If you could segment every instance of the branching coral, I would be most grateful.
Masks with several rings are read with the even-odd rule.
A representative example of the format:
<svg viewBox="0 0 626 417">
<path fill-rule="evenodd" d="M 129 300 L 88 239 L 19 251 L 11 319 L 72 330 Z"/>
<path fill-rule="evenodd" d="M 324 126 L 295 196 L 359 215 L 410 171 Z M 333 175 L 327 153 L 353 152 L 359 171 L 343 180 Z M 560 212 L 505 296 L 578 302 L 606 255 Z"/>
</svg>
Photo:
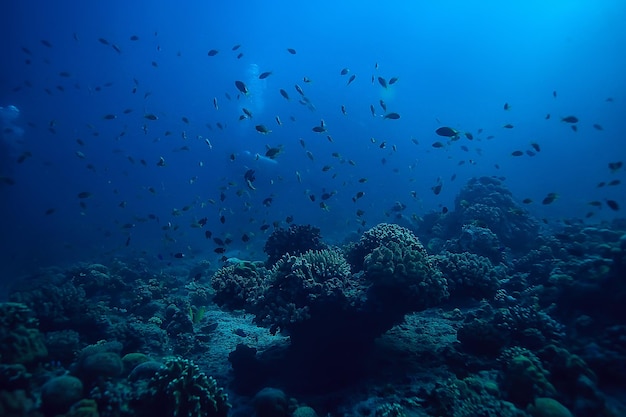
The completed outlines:
<svg viewBox="0 0 626 417">
<path fill-rule="evenodd" d="M 178 417 L 227 417 L 230 406 L 227 395 L 214 379 L 203 372 L 191 361 L 178 357 L 174 357 L 166 360 L 163 368 L 159 369 L 148 382 L 145 391 L 141 392 L 136 399 L 137 403 L 137 411 L 140 416 L 163 415 Z"/>
</svg>

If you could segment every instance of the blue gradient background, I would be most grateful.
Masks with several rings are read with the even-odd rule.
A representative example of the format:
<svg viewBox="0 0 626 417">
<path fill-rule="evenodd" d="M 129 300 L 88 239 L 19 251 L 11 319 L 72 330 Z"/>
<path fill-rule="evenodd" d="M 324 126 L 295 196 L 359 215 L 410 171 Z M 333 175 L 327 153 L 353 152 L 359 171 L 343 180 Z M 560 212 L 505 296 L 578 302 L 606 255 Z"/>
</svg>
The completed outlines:
<svg viewBox="0 0 626 417">
<path fill-rule="evenodd" d="M 0 18 L 0 106 L 15 105 L 22 111 L 17 124 L 26 130 L 18 142 L 7 134 L 2 139 L 0 175 L 14 178 L 15 185 L 0 185 L 0 269 L 7 279 L 46 265 L 129 256 L 171 263 L 173 253 L 182 252 L 195 259 L 218 259 L 203 231 L 234 239 L 226 254 L 263 260 L 262 247 L 268 233 L 258 230 L 263 223 L 286 225 L 285 218 L 293 214 L 295 223 L 316 225 L 328 241 L 340 243 L 363 227 L 354 211 L 364 209 L 365 227 L 393 219 L 395 202 L 407 204 L 400 222 L 410 226 L 412 218 L 453 206 L 458 189 L 472 176 L 501 175 L 518 200 L 533 198 L 529 212 L 555 226 L 566 219 L 583 219 L 590 210 L 597 213 L 586 222 L 609 220 L 621 213 L 594 209 L 587 202 L 612 198 L 626 208 L 623 186 L 596 188 L 597 182 L 624 178 L 624 170 L 611 174 L 606 164 L 626 159 L 624 136 L 626 73 L 626 3 L 617 0 L 583 1 L 468 2 L 464 1 L 414 2 L 198 2 L 103 2 L 37 1 L 9 2 Z M 462 139 L 437 150 L 431 146 L 441 125 L 473 133 L 475 140 Z M 264 153 L 266 145 L 284 147 L 275 165 L 245 157 L 245 151 Z M 371 103 L 381 115 L 380 98 L 402 118 L 388 121 L 370 114 Z M 540 143 L 542 150 L 537 156 L 512 157 L 511 151 L 531 149 L 530 142 Z M 256 170 L 255 192 L 246 189 L 242 175 L 249 168 Z M 298 102 L 297 82 L 317 109 L 314 113 Z M 385 90 L 370 76 L 399 77 L 398 83 Z M 234 80 L 245 80 L 252 93 L 238 99 Z M 334 142 L 310 130 L 323 119 Z M 559 118 L 575 114 L 580 120 L 577 133 Z M 319 209 L 320 194 L 333 191 L 328 211 Z M 357 77 L 350 87 L 339 73 L 345 66 Z M 551 206 L 539 203 L 550 191 L 561 196 Z M 253 111 L 253 120 L 238 121 L 243 106 Z M 264 136 L 255 132 L 255 124 L 266 124 L 273 132 Z M 101 37 L 121 47 L 121 54 L 97 41 Z M 82 209 L 76 193 L 93 192 Z M 311 162 L 298 142 L 301 137 L 316 160 Z M 205 229 L 192 228 L 191 223 L 207 216 Z M 443 191 L 437 197 L 430 189 L 441 179 Z M 269 78 L 259 81 L 254 72 L 273 71 Z M 15 159 L 26 150 L 33 155 L 20 164 Z M 363 190 L 366 195 L 354 204 L 351 197 Z M 158 121 L 145 120 L 144 113 L 156 113 Z M 292 97 L 289 102 L 279 95 L 281 87 Z M 186 206 L 190 208 L 177 217 L 171 213 Z M 268 197 L 274 198 L 270 208 L 261 203 Z M 103 120 L 105 114 L 117 114 L 116 120 Z M 206 55 L 210 49 L 220 50 L 214 58 Z M 168 166 L 155 165 L 162 155 Z M 252 238 L 247 244 L 240 239 L 244 233 Z M 53 47 L 40 44 L 45 38 Z"/>
</svg>

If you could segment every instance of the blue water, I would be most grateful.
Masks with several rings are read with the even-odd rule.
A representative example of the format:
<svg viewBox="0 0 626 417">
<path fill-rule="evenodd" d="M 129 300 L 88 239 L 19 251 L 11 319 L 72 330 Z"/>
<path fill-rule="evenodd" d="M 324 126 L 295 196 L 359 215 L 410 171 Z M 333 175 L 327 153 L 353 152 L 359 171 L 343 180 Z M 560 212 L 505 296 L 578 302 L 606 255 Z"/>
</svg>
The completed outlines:
<svg viewBox="0 0 626 417">
<path fill-rule="evenodd" d="M 604 205 L 607 198 L 626 208 L 623 185 L 596 187 L 600 181 L 626 180 L 623 169 L 611 174 L 607 163 L 626 160 L 623 129 L 626 95 L 625 29 L 626 5 L 623 1 L 529 1 L 506 5 L 496 1 L 382 2 L 345 1 L 339 2 L 196 2 L 50 2 L 26 0 L 5 5 L 0 18 L 0 107 L 17 106 L 19 118 L 4 122 L 0 160 L 0 270 L 18 275 L 42 266 L 119 256 L 138 256 L 169 263 L 175 253 L 215 261 L 215 244 L 204 235 L 232 239 L 227 254 L 264 259 L 261 248 L 274 223 L 285 226 L 288 215 L 297 223 L 319 226 L 326 241 L 340 243 L 365 227 L 393 219 L 396 201 L 406 205 L 401 222 L 408 224 L 427 213 L 453 207 L 456 194 L 471 176 L 500 175 L 519 201 L 531 197 L 530 213 L 553 224 L 572 218 L 594 223 L 621 215 Z M 434 133 L 442 125 L 473 134 L 474 140 L 448 141 Z M 283 149 L 273 164 L 253 157 L 266 152 L 266 145 Z M 530 143 L 537 142 L 542 150 L 534 156 L 510 156 L 514 150 L 532 150 Z M 249 169 L 255 170 L 254 190 L 247 188 L 242 175 Z M 315 110 L 299 103 L 295 83 L 301 87 Z M 379 101 L 402 117 L 386 121 Z M 572 115 L 580 119 L 576 132 L 560 118 Z M 385 90 L 372 76 L 399 80 Z M 239 95 L 234 81 L 245 81 L 249 96 Z M 552 191 L 560 197 L 546 206 L 540 201 Z M 329 132 L 320 134 L 311 130 L 323 120 Z M 254 126 L 262 124 L 272 131 L 266 135 L 257 134 Z M 253 113 L 253 119 L 238 120 L 244 107 Z M 321 209 L 321 194 L 336 192 Z M 431 190 L 439 181 L 444 185 L 438 196 Z M 601 210 L 587 204 L 593 200 L 603 202 Z M 257 76 L 265 70 L 273 73 L 262 81 Z M 191 227 L 206 216 L 205 227 Z M 434 141 L 443 141 L 444 148 L 432 148 Z M 278 93 L 287 90 L 289 102 Z M 354 203 L 356 192 L 366 193 Z M 92 195 L 80 200 L 81 191 Z M 166 166 L 156 166 L 162 156 Z"/>
</svg>

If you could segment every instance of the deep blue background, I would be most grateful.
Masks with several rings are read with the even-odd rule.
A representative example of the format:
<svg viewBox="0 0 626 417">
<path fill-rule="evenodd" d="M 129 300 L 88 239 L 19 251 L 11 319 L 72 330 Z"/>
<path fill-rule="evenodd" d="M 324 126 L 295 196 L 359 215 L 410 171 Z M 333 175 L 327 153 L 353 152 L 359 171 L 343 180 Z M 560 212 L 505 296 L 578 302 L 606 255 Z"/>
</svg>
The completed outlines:
<svg viewBox="0 0 626 417">
<path fill-rule="evenodd" d="M 536 201 L 527 207 L 535 216 L 556 222 L 597 212 L 588 222 L 611 219 L 620 213 L 591 207 L 588 201 L 612 199 L 626 207 L 623 186 L 596 188 L 597 182 L 625 178 L 623 170 L 610 174 L 607 163 L 626 159 L 624 136 L 626 74 L 626 3 L 619 0 L 506 2 L 492 1 L 386 2 L 220 2 L 135 2 L 11 1 L 0 16 L 0 106 L 18 105 L 24 137 L 3 136 L 0 175 L 14 178 L 16 185 L 0 185 L 0 270 L 9 278 L 40 266 L 131 255 L 168 263 L 177 251 L 198 259 L 216 259 L 213 242 L 205 240 L 204 231 L 233 239 L 228 255 L 262 259 L 261 248 L 267 236 L 258 227 L 293 216 L 295 222 L 317 225 L 329 241 L 339 243 L 360 227 L 355 211 L 362 208 L 368 227 L 385 220 L 397 201 L 407 205 L 404 222 L 445 206 L 452 208 L 455 195 L 470 176 L 502 175 L 517 198 Z M 435 129 L 444 125 L 474 134 L 473 142 L 464 138 L 435 150 Z M 245 152 L 264 153 L 266 145 L 284 147 L 276 165 L 246 157 Z M 542 145 L 538 156 L 512 157 L 511 151 L 529 149 L 532 141 Z M 255 193 L 245 187 L 242 175 L 249 168 L 256 169 Z M 314 113 L 298 102 L 297 82 L 317 109 Z M 370 76 L 399 77 L 398 83 L 385 90 Z M 324 119 L 334 142 L 310 130 Z M 402 118 L 383 121 L 379 99 Z M 251 90 L 248 97 L 237 97 L 234 80 L 243 80 Z M 579 117 L 578 133 L 559 119 L 570 114 Z M 319 208 L 321 193 L 333 191 L 328 211 Z M 349 86 L 339 71 L 346 66 L 358 78 Z M 560 198 L 550 206 L 539 203 L 550 192 L 558 192 Z M 242 106 L 253 112 L 253 120 L 238 121 Z M 273 131 L 265 136 L 255 132 L 255 124 L 264 124 Z M 93 192 L 82 209 L 77 192 Z M 209 222 L 202 230 L 190 224 L 206 216 Z M 436 197 L 430 189 L 440 180 L 444 190 Z M 121 53 L 98 41 L 99 37 L 119 46 Z M 33 155 L 20 164 L 15 160 L 26 151 Z M 145 112 L 159 116 L 157 122 L 144 119 Z M 351 199 L 359 190 L 366 193 L 357 203 Z M 291 95 L 288 102 L 278 93 L 281 87 Z M 263 71 L 274 72 L 266 80 L 256 78 Z M 260 204 L 267 197 L 274 198 L 270 208 Z M 247 244 L 239 240 L 244 233 L 252 238 Z M 220 50 L 214 58 L 206 55 L 210 49 Z M 369 105 L 374 104 L 378 117 L 372 117 Z M 104 120 L 105 114 L 116 114 L 116 120 Z M 171 213 L 189 206 L 179 217 Z M 167 166 L 155 165 L 162 155 Z"/>
</svg>

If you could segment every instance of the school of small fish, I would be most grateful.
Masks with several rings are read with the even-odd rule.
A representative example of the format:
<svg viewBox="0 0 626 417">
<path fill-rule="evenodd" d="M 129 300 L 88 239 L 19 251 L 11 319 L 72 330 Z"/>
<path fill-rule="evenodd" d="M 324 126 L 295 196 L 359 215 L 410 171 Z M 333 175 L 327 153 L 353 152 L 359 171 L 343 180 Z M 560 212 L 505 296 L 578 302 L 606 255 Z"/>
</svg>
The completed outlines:
<svg viewBox="0 0 626 417">
<path fill-rule="evenodd" d="M 283 73 L 279 64 L 259 72 L 257 76 L 280 103 L 294 109 L 292 114 L 260 113 L 250 104 L 255 92 L 244 77 L 236 77 L 219 92 L 204 99 L 206 105 L 200 113 L 174 115 L 158 105 L 159 86 L 135 76 L 122 87 L 109 82 L 87 84 L 72 67 L 51 71 L 52 84 L 40 87 L 45 95 L 53 97 L 73 89 L 93 95 L 115 88 L 125 89 L 128 101 L 101 114 L 72 133 L 71 153 L 89 172 L 81 175 L 104 176 L 115 166 L 123 172 L 122 163 L 163 170 L 176 177 L 181 152 L 191 162 L 195 156 L 198 174 L 181 179 L 190 196 L 184 205 L 171 204 L 168 215 L 136 212 L 113 220 L 119 232 L 120 246 L 131 247 L 131 236 L 141 223 L 157 224 L 163 240 L 172 248 L 169 256 L 178 260 L 193 255 L 194 248 L 179 246 L 186 234 L 197 228 L 206 241 L 212 242 L 215 254 L 224 255 L 235 239 L 249 246 L 258 235 L 261 241 L 268 230 L 296 221 L 299 213 L 284 213 L 280 217 L 268 210 L 280 196 L 272 188 L 276 183 L 290 184 L 290 198 L 303 198 L 319 208 L 321 217 L 331 215 L 334 206 L 350 204 L 355 215 L 348 220 L 363 229 L 385 217 L 405 216 L 405 209 L 414 211 L 408 218 L 418 219 L 422 210 L 420 192 L 408 189 L 392 200 L 383 211 L 372 201 L 370 183 L 390 164 L 392 174 L 408 174 L 412 183 L 421 184 L 435 196 L 445 193 L 445 184 L 458 178 L 455 171 L 447 181 L 435 173 L 429 177 L 416 171 L 420 163 L 418 158 L 408 168 L 393 166 L 394 156 L 399 150 L 426 158 L 430 152 L 448 152 L 454 148 L 473 155 L 455 161 L 457 167 L 481 165 L 483 150 L 491 140 L 507 140 L 507 131 L 516 131 L 526 122 L 515 118 L 515 107 L 508 102 L 494 106 L 502 113 L 502 124 L 491 128 L 465 128 L 452 121 L 444 124 L 435 118 L 431 132 L 415 131 L 414 135 L 423 139 L 394 137 L 343 138 L 341 120 L 364 119 L 383 128 L 409 122 L 418 115 L 398 112 L 390 98 L 357 106 L 345 104 L 336 107 L 333 113 L 318 111 L 313 99 L 329 93 L 316 80 L 315 74 L 297 74 L 297 82 L 285 82 L 293 74 Z M 408 77 L 382 74 L 378 63 L 373 63 L 369 74 L 358 74 L 349 67 L 339 67 L 335 75 L 342 89 L 332 92 L 333 97 L 348 98 L 360 88 L 390 91 L 412 81 Z M 235 165 L 247 155 L 229 145 L 228 132 L 242 129 L 248 133 L 253 151 L 246 162 L 220 178 L 217 189 L 200 189 L 196 186 L 213 166 Z M 127 211 L 133 210 L 131 201 L 138 193 L 142 198 L 173 193 L 171 188 L 143 174 L 143 187 L 130 193 L 114 187 L 110 193 L 119 195 L 117 209 Z M 524 146 L 510 148 L 500 159 L 514 164 L 527 158 L 540 158 L 547 152 L 555 153 L 556 144 L 534 137 Z M 116 41 L 101 37 L 90 42 L 89 48 L 101 48 L 112 55 L 109 59 L 120 59 L 148 37 L 134 34 Z M 557 123 L 573 135 L 588 127 L 597 132 L 606 131 L 602 125 L 568 113 L 552 120 L 548 112 L 543 123 Z M 154 157 L 125 154 L 123 143 L 131 138 L 162 146 L 167 142 L 172 154 L 163 153 Z M 246 45 L 236 44 L 229 48 L 207 48 L 201 55 L 211 63 L 223 60 L 245 60 Z M 47 65 L 46 53 L 59 45 L 42 39 L 39 45 L 21 47 L 25 65 Z M 51 117 L 48 121 L 28 122 L 28 128 L 57 137 L 67 134 L 69 122 Z M 90 158 L 99 149 L 93 142 L 103 140 L 121 144 L 113 151 L 116 164 L 102 167 Z M 618 176 L 624 173 L 623 161 L 607 161 L 606 178 L 596 184 L 598 190 L 622 185 Z M 100 197 L 96 191 L 78 189 L 73 193 L 81 214 L 85 216 Z M 288 175 L 281 173 L 268 179 L 261 165 L 277 164 L 287 158 L 299 168 Z M 621 210 L 616 199 L 600 197 L 584 204 L 592 209 L 584 215 L 587 219 L 604 207 L 614 211 Z M 380 162 L 376 167 L 338 151 L 351 148 L 374 156 Z M 15 161 L 19 164 L 27 164 L 38 158 L 36 148 L 21 153 Z M 144 65 L 158 72 L 165 63 L 158 57 L 162 47 L 157 46 L 157 52 Z M 562 198 L 558 192 L 552 191 L 536 198 L 543 205 L 550 205 Z M 35 83 L 24 80 L 11 90 L 14 95 L 35 90 Z M 314 115 L 314 124 L 299 123 L 295 115 L 301 108 Z M 314 150 L 306 142 L 326 142 L 329 152 L 325 156 Z M 16 186 L 20 183 L 13 177 L 1 176 L 0 186 Z M 293 47 L 280 49 L 292 60 L 302 56 Z M 59 205 L 47 208 L 43 214 L 50 217 L 63 208 Z M 231 229 L 217 237 L 214 232 L 227 223 Z M 520 202 L 530 206 L 535 200 L 527 196 Z M 153 33 L 154 42 L 160 44 L 158 34 Z M 449 209 L 443 205 L 440 212 L 445 215 Z M 556 100 L 557 91 L 547 92 Z"/>
</svg>

